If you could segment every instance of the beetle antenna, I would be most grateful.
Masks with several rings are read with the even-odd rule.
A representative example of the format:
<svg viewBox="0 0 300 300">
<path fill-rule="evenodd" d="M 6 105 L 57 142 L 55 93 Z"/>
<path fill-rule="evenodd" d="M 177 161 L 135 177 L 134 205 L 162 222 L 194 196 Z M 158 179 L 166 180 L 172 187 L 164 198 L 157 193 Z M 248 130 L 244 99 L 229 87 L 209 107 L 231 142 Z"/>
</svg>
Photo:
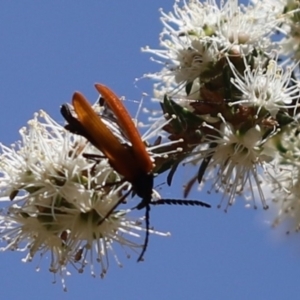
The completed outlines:
<svg viewBox="0 0 300 300">
<path fill-rule="evenodd" d="M 200 206 L 208 208 L 212 207 L 211 206 L 210 204 L 197 200 L 191 200 L 173 199 L 162 199 L 155 201 L 151 202 L 152 205 L 165 205 L 163 204 L 172 205 L 177 205 L 194 206 Z"/>
<path fill-rule="evenodd" d="M 144 243 L 142 251 L 137 261 L 139 261 L 137 262 L 143 261 L 143 257 L 147 249 L 149 241 L 149 237 L 150 231 L 149 233 L 150 227 L 150 206 L 148 203 L 145 207 L 146 211 L 145 210 L 145 215 L 146 231 Z"/>
<path fill-rule="evenodd" d="M 165 205 L 163 204 L 170 205 L 175 205 L 196 206 L 200 206 L 205 207 L 210 209 L 211 205 L 202 201 L 196 200 L 191 200 L 171 199 L 161 199 L 159 200 L 147 203 L 145 206 L 146 211 L 145 212 L 146 233 L 143 248 L 141 253 L 137 261 L 139 261 L 137 262 L 143 261 L 143 257 L 147 249 L 149 241 L 150 227 L 150 205 L 148 204 L 155 205 Z M 143 208 L 140 206 L 144 206 L 144 205 L 143 201 L 142 204 L 140 204 L 135 208 L 140 209 Z"/>
</svg>

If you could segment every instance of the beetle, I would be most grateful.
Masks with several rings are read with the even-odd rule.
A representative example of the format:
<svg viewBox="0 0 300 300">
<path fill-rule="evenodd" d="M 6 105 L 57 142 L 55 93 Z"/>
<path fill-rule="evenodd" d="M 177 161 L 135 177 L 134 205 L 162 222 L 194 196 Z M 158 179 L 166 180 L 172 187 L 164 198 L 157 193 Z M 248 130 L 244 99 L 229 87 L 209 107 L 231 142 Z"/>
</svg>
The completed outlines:
<svg viewBox="0 0 300 300">
<path fill-rule="evenodd" d="M 138 131 L 122 102 L 114 92 L 106 86 L 101 84 L 95 84 L 96 89 L 101 95 L 111 110 L 115 115 L 119 125 L 126 135 L 131 145 L 121 143 L 114 134 L 110 131 L 97 113 L 93 109 L 87 100 L 81 93 L 77 92 L 73 93 L 72 104 L 78 117 L 74 117 L 67 105 L 62 105 L 61 109 L 61 113 L 68 123 L 65 128 L 72 132 L 83 136 L 106 156 L 110 164 L 117 172 L 123 176 L 125 180 L 131 183 L 132 189 L 142 200 L 136 207 L 138 210 L 145 208 L 146 236 L 142 251 L 137 261 L 142 260 L 148 244 L 149 238 L 150 220 L 150 204 L 164 204 L 195 205 L 210 207 L 210 205 L 201 201 L 185 201 L 173 199 L 161 199 L 152 203 L 152 193 L 154 181 L 154 172 L 153 174 L 154 165 L 150 157 Z M 108 217 L 124 198 L 124 196 L 117 205 L 105 216 Z"/>
</svg>

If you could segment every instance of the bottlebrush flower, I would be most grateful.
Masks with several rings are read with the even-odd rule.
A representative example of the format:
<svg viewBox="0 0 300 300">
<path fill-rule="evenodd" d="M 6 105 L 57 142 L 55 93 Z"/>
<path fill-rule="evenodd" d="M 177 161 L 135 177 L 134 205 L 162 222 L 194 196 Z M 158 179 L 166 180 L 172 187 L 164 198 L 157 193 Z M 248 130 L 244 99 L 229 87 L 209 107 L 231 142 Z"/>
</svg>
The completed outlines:
<svg viewBox="0 0 300 300">
<path fill-rule="evenodd" d="M 253 1 L 253 5 L 244 6 L 235 0 L 229 0 L 218 6 L 215 0 L 201 1 L 175 1 L 174 12 L 168 13 L 162 12 L 162 21 L 164 28 L 160 36 L 162 50 L 151 49 L 147 47 L 142 49 L 159 57 L 163 66 L 160 72 L 144 75 L 157 81 L 154 86 L 154 96 L 160 100 L 165 118 L 170 120 L 171 115 L 177 117 L 163 128 L 169 135 L 170 140 L 182 139 L 182 152 L 174 158 L 173 171 L 180 162 L 198 165 L 198 172 L 188 183 L 185 192 L 185 197 L 195 181 L 202 183 L 212 179 L 210 191 L 222 192 L 222 201 L 227 200 L 226 209 L 241 195 L 254 203 L 257 208 L 256 199 L 260 199 L 264 208 L 268 207 L 268 199 L 264 195 L 264 177 L 272 174 L 277 168 L 277 150 L 274 144 L 280 138 L 279 134 L 289 126 L 294 128 L 297 120 L 299 91 L 299 84 L 296 76 L 298 63 L 287 66 L 287 60 L 282 60 L 279 44 L 272 40 L 280 26 L 298 10 L 293 8 L 285 11 L 283 1 Z"/>
<path fill-rule="evenodd" d="M 28 122 L 28 127 L 20 130 L 21 140 L 11 147 L 0 145 L 1 152 L 0 159 L 0 192 L 3 208 L 0 215 L 0 225 L 2 246 L 1 251 L 10 250 L 27 252 L 24 262 L 31 261 L 37 254 L 50 257 L 50 271 L 61 276 L 64 289 L 66 289 L 65 280 L 71 264 L 80 274 L 88 264 L 94 277 L 98 274 L 102 277 L 106 274 L 111 257 L 121 266 L 117 249 L 121 248 L 128 258 L 130 252 L 137 253 L 142 249 L 143 241 L 141 234 L 145 229 L 142 225 L 142 218 L 130 217 L 131 208 L 117 208 L 109 215 L 110 210 L 123 198 L 123 191 L 131 188 L 130 183 L 115 184 L 120 181 L 120 177 L 109 164 L 107 158 L 101 158 L 101 153 L 93 147 L 83 138 L 69 133 L 64 128 L 49 117 L 45 112 L 41 111 L 39 114 L 35 114 L 34 119 Z M 100 156 L 98 162 L 85 158 L 84 153 L 92 153 Z M 149 232 L 165 236 L 169 235 L 152 230 Z"/>
</svg>

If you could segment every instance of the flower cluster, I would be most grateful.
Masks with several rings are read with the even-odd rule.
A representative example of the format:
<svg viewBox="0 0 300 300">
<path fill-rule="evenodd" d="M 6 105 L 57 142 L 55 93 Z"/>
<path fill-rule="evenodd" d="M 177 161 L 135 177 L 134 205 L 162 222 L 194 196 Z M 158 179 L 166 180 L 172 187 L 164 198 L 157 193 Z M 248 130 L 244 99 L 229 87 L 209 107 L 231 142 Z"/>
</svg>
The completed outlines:
<svg viewBox="0 0 300 300">
<path fill-rule="evenodd" d="M 239 198 L 244 198 L 248 206 L 257 207 L 259 201 L 266 210 L 270 205 L 277 214 L 272 226 L 285 223 L 289 226 L 287 232 L 300 230 L 300 144 L 299 115 L 300 78 L 298 61 L 300 56 L 299 39 L 299 23 L 300 9 L 298 0 L 253 0 L 247 5 L 239 4 L 238 0 L 221 1 L 219 6 L 216 0 L 175 0 L 173 12 L 167 13 L 161 10 L 162 31 L 160 35 L 161 49 L 152 49 L 148 46 L 142 50 L 158 57 L 154 59 L 164 66 L 158 73 L 144 75 L 155 80 L 153 95 L 162 108 L 154 116 L 141 142 L 143 150 L 146 146 L 147 159 L 152 168 L 146 175 L 156 176 L 168 170 L 167 182 L 170 186 L 179 163 L 197 165 L 197 172 L 185 186 L 184 195 L 186 198 L 197 181 L 201 190 L 206 182 L 210 184 L 209 190 L 219 192 L 222 196 L 219 207 L 224 206 L 226 211 Z M 51 256 L 49 271 L 60 275 L 65 290 L 65 276 L 69 274 L 71 264 L 80 274 L 88 265 L 93 276 L 107 274 L 110 256 L 121 266 L 117 249 L 122 249 L 126 256 L 145 250 L 149 232 L 164 236 L 170 235 L 150 229 L 146 210 L 146 229 L 142 217 L 135 217 L 132 212 L 136 207 L 129 199 L 130 192 L 137 187 L 142 190 L 146 186 L 132 182 L 138 178 L 127 178 L 131 170 L 124 171 L 118 164 L 122 161 L 93 146 L 94 141 L 85 127 L 81 128 L 79 114 L 75 109 L 78 118 L 69 115 L 75 126 L 68 127 L 70 132 L 50 118 L 45 112 L 41 111 L 20 131 L 21 141 L 9 147 L 0 144 L 0 193 L 1 201 L 0 225 L 1 251 L 10 250 L 27 252 L 24 261 L 31 261 L 38 254 Z M 133 162 L 138 155 L 131 156 L 135 149 L 133 140 L 115 111 L 104 105 L 96 105 L 92 108 L 100 115 L 111 134 L 106 134 L 129 158 Z M 182 200 L 167 199 L 156 204 L 183 204 Z M 210 206 L 199 201 L 189 201 L 191 205 Z M 146 205 L 153 204 L 149 193 Z M 73 113 L 72 108 L 68 106 L 66 113 Z"/>
<path fill-rule="evenodd" d="M 225 210 L 236 201 L 237 197 L 243 197 L 247 202 L 247 206 L 257 207 L 257 198 L 265 209 L 277 202 L 279 209 L 274 225 L 291 218 L 294 229 L 298 230 L 300 222 L 299 215 L 300 208 L 298 204 L 299 144 L 298 124 L 299 120 L 299 88 L 300 84 L 298 67 L 299 47 L 299 1 L 289 0 L 278 0 L 274 1 L 254 0 L 247 5 L 239 4 L 238 0 L 221 1 L 219 6 L 215 0 L 178 1 L 175 1 L 173 12 L 167 13 L 161 10 L 161 18 L 163 29 L 160 35 L 160 49 L 152 49 L 148 46 L 141 49 L 156 56 L 153 60 L 164 66 L 158 73 L 144 75 L 155 80 L 154 89 L 154 96 L 160 103 L 166 119 L 173 115 L 178 117 L 163 128 L 171 140 L 181 138 L 183 151 L 174 160 L 176 166 L 180 163 L 198 165 L 198 171 L 186 185 L 184 195 L 187 196 L 192 186 L 198 181 L 200 190 L 209 181 L 211 186 L 210 191 L 220 192 L 222 196 L 220 207 L 225 201 Z"/>
<path fill-rule="evenodd" d="M 10 250 L 27 252 L 24 262 L 31 261 L 38 253 L 41 257 L 47 255 L 51 257 L 49 271 L 61 276 L 64 289 L 66 289 L 65 277 L 69 272 L 69 265 L 73 266 L 80 274 L 88 264 L 93 276 L 98 273 L 102 277 L 106 274 L 109 264 L 109 257 L 112 256 L 118 265 L 123 266 L 119 260 L 116 248 L 121 248 L 128 258 L 131 253 L 138 253 L 143 248 L 143 218 L 130 216 L 131 208 L 118 209 L 120 202 L 124 202 L 124 191 L 131 189 L 130 183 L 121 181 L 120 175 L 111 167 L 107 159 L 102 154 L 83 138 L 70 133 L 52 119 L 45 112 L 41 111 L 29 122 L 27 127 L 20 130 L 21 140 L 10 148 L 1 144 L 0 167 L 1 177 L 0 190 L 3 206 L 0 217 L 0 234 L 3 246 L 0 251 Z M 152 230 L 149 232 L 165 236 L 169 235 Z M 96 264 L 100 266 L 100 273 L 96 269 Z M 117 135 L 116 128 L 111 128 Z"/>
</svg>

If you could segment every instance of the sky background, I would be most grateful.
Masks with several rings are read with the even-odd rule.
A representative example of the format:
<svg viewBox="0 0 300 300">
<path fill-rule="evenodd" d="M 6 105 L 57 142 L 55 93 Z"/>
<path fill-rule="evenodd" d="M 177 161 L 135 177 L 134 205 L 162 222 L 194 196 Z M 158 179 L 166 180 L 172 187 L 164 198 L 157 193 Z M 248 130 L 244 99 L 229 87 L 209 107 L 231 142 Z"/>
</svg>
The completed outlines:
<svg viewBox="0 0 300 300">
<path fill-rule="evenodd" d="M 299 235 L 285 236 L 270 228 L 271 214 L 261 210 L 245 209 L 241 200 L 226 213 L 216 207 L 221 195 L 209 195 L 193 190 L 189 198 L 204 200 L 212 204 L 212 208 L 153 207 L 151 211 L 151 222 L 157 229 L 173 232 L 170 238 L 151 236 L 144 263 L 136 263 L 136 256 L 128 260 L 120 255 L 124 268 L 118 268 L 112 259 L 106 279 L 92 278 L 87 267 L 84 274 L 79 274 L 74 270 L 67 280 L 68 293 L 63 292 L 59 277 L 56 284 L 52 284 L 53 275 L 48 271 L 49 260 L 45 259 L 40 272 L 35 271 L 39 259 L 27 264 L 20 262 L 24 254 L 10 252 L 0 253 L 0 277 L 1 299 L 93 299 L 179 299 L 296 299 L 300 293 L 300 250 Z M 146 44 L 156 49 L 159 45 L 158 36 L 162 28 L 159 18 L 159 6 L 168 11 L 172 10 L 173 1 L 119 0 L 62 1 L 53 0 L 49 1 L 0 1 L 0 95 L 1 99 L 0 122 L 0 141 L 8 145 L 19 139 L 18 131 L 40 109 L 47 111 L 55 120 L 64 123 L 58 109 L 62 103 L 70 102 L 73 92 L 78 89 L 93 103 L 97 98 L 97 93 L 93 86 L 95 82 L 104 83 L 111 87 L 120 95 L 125 95 L 128 100 L 125 104 L 134 116 L 138 106 L 137 100 L 141 99 L 142 91 L 151 94 L 151 81 L 143 80 L 135 86 L 134 79 L 146 73 L 160 70 L 158 65 L 151 62 L 149 54 L 141 53 L 140 48 Z M 172 189 L 164 185 L 161 192 L 164 197 L 182 197 L 182 186 L 196 171 L 186 168 L 175 175 Z M 164 183 L 164 177 L 158 177 L 155 184 Z"/>
</svg>

